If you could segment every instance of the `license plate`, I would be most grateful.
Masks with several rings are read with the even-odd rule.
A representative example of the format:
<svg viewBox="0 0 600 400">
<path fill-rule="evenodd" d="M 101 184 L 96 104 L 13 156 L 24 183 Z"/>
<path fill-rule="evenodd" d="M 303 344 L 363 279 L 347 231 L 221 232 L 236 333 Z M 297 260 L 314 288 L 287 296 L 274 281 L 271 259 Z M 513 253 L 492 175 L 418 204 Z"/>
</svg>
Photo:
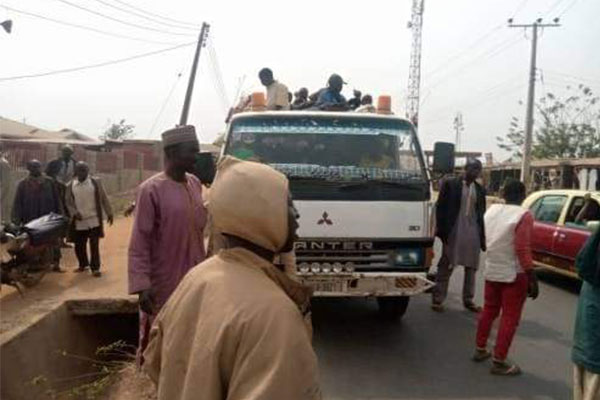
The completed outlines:
<svg viewBox="0 0 600 400">
<path fill-rule="evenodd" d="M 308 283 L 315 292 L 345 292 L 346 285 L 346 281 L 313 281 Z"/>
</svg>

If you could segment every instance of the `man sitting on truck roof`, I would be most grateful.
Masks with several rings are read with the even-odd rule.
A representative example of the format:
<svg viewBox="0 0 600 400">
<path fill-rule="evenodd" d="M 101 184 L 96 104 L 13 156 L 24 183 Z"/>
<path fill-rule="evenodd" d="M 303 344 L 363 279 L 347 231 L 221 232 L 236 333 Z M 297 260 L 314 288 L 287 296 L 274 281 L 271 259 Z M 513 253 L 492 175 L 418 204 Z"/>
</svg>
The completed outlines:
<svg viewBox="0 0 600 400">
<path fill-rule="evenodd" d="M 259 73 L 259 78 L 261 82 L 267 89 L 267 102 L 266 106 L 267 110 L 290 110 L 290 103 L 288 95 L 288 90 L 287 86 L 275 80 L 274 79 L 272 70 L 268 68 L 263 68 Z"/>
<path fill-rule="evenodd" d="M 356 112 L 365 113 L 374 113 L 377 111 L 375 106 L 373 104 L 373 100 L 371 95 L 367 94 L 365 95 L 364 95 L 361 101 L 361 106 L 359 107 L 355 110 Z"/>
<path fill-rule="evenodd" d="M 353 97 L 349 100 L 348 99 L 348 104 L 350 108 L 350 109 L 355 110 L 361 105 L 362 92 L 359 90 L 354 89 L 353 93 Z"/>
<path fill-rule="evenodd" d="M 328 80 L 328 87 L 324 90 L 321 91 L 315 105 L 318 109 L 325 109 L 332 108 L 344 110 L 348 110 L 348 105 L 346 99 L 341 93 L 344 84 L 346 84 L 340 75 L 336 74 L 332 74 Z"/>
<path fill-rule="evenodd" d="M 296 92 L 295 93 L 295 98 L 292 104 L 291 105 L 292 110 L 301 110 L 309 107 L 310 106 L 308 96 L 308 90 L 306 87 L 302 87 Z"/>
</svg>

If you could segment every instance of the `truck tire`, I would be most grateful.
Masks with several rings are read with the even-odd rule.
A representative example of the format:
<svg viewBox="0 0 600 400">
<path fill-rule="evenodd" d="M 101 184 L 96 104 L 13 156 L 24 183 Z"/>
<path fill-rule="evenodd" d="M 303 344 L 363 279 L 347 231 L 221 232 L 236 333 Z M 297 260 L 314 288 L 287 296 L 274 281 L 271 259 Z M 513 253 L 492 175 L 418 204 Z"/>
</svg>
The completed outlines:
<svg viewBox="0 0 600 400">
<path fill-rule="evenodd" d="M 406 311 L 408 307 L 410 298 L 409 296 L 400 296 L 398 297 L 378 297 L 377 300 L 379 308 L 379 312 L 384 319 L 390 321 L 396 321 L 402 318 Z"/>
</svg>

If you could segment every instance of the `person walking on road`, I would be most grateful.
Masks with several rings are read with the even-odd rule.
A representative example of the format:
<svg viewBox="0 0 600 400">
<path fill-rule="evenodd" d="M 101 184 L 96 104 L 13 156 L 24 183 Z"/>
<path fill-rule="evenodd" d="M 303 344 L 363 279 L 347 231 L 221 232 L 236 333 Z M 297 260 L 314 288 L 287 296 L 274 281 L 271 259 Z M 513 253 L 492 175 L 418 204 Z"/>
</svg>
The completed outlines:
<svg viewBox="0 0 600 400">
<path fill-rule="evenodd" d="M 436 234 L 441 240 L 443 244 L 443 252 L 439 262 L 436 278 L 436 285 L 433 291 L 432 307 L 433 311 L 444 311 L 443 303 L 447 296 L 449 280 L 455 266 L 460 265 L 464 267 L 463 302 L 465 308 L 474 312 L 478 312 L 482 309 L 474 303 L 475 287 L 475 276 L 479 265 L 480 251 L 486 251 L 484 220 L 484 214 L 486 210 L 486 197 L 485 190 L 476 180 L 482 172 L 482 163 L 476 159 L 468 159 L 463 176 L 443 180 L 436 206 Z"/>
<path fill-rule="evenodd" d="M 17 224 L 22 225 L 40 217 L 51 213 L 62 214 L 62 209 L 59 194 L 51 179 L 42 174 L 42 163 L 35 159 L 27 162 L 27 168 L 30 175 L 18 183 L 13 205 L 12 214 L 12 221 Z"/>
<path fill-rule="evenodd" d="M 533 228 L 533 216 L 529 210 L 520 206 L 526 196 L 525 184 L 517 180 L 508 180 L 503 189 L 503 195 L 506 204 L 493 204 L 485 215 L 487 249 L 484 273 L 485 279 L 484 307 L 479 317 L 477 332 L 476 350 L 472 360 L 479 362 L 489 359 L 492 355 L 486 348 L 492 325 L 501 312 L 500 324 L 493 354 L 493 366 L 491 372 L 498 375 L 517 375 L 522 372 L 517 365 L 507 360 L 509 349 L 520 321 L 522 312 L 527 296 L 536 299 L 539 293 L 538 283 L 533 266 L 531 243 L 531 236 Z"/>
<path fill-rule="evenodd" d="M 268 68 L 263 68 L 259 73 L 259 78 L 262 84 L 266 87 L 267 93 L 266 106 L 267 110 L 290 110 L 290 103 L 287 86 L 279 82 L 274 79 L 272 70 Z"/>
<path fill-rule="evenodd" d="M 600 400 L 600 228 L 590 237 L 576 258 L 576 268 L 579 276 L 583 282 L 579 296 L 575 325 L 572 358 L 574 365 L 574 400 Z"/>
<path fill-rule="evenodd" d="M 136 204 L 134 225 L 130 241 L 128 260 L 128 278 L 129 294 L 138 294 L 140 306 L 140 330 L 137 362 L 139 366 L 143 364 L 143 351 L 147 344 L 149 331 L 153 320 L 179 283 L 190 269 L 204 260 L 206 256 L 203 239 L 207 216 L 203 201 L 202 186 L 199 180 L 192 174 L 199 149 L 199 145 L 194 126 L 182 126 L 166 131 L 162 135 L 165 157 L 165 171 L 152 177 L 143 183 L 139 188 Z"/>
<path fill-rule="evenodd" d="M 45 171 L 46 176 L 51 179 L 59 196 L 59 198 L 61 213 L 68 218 L 68 213 L 66 210 L 65 200 L 66 190 L 66 185 L 59 181 L 57 177 L 61 167 L 57 159 L 47 164 Z M 64 236 L 59 239 L 60 244 L 53 248 L 53 253 L 55 268 L 55 272 L 63 272 L 63 270 L 59 268 L 61 257 L 62 259 L 61 247 L 69 248 L 64 242 L 65 237 Z"/>
<path fill-rule="evenodd" d="M 64 209 L 59 192 L 51 178 L 47 177 L 42 174 L 42 165 L 39 161 L 34 159 L 28 162 L 27 167 L 30 175 L 18 184 L 14 201 L 12 212 L 12 221 L 17 224 L 22 225 L 26 224 L 31 221 L 51 213 L 64 215 Z M 53 249 L 53 253 L 52 272 L 62 272 L 60 265 L 60 245 L 58 242 Z"/>
<path fill-rule="evenodd" d="M 272 263 L 276 253 L 291 251 L 296 238 L 298 214 L 292 203 L 286 177 L 268 166 L 227 157 L 219 165 L 217 176 L 210 191 L 208 207 L 215 227 L 225 236 L 226 248 L 189 272 L 158 315 L 150 335 L 150 342 L 146 351 L 144 369 L 158 387 L 158 400 L 189 399 L 217 400 L 266 399 L 307 400 L 320 399 L 317 359 L 311 344 L 310 315 L 310 289 L 294 281 Z"/>
<path fill-rule="evenodd" d="M 62 183 L 66 185 L 74 179 L 75 173 L 75 168 L 77 161 L 73 157 L 74 151 L 72 147 L 66 144 L 61 151 L 62 155 L 63 156 L 53 161 L 56 161 L 60 167 L 57 175 L 57 179 Z"/>
<path fill-rule="evenodd" d="M 85 162 L 77 162 L 75 169 L 75 178 L 67 185 L 65 197 L 68 210 L 72 220 L 71 235 L 75 245 L 75 252 L 78 260 L 79 266 L 76 272 L 83 272 L 86 268 L 90 267 L 94 277 L 100 277 L 101 260 L 99 246 L 100 239 L 104 237 L 104 227 L 103 223 L 105 215 L 109 225 L 113 225 L 113 212 L 104 188 L 99 180 L 90 176 L 89 167 Z M 88 241 L 90 246 L 91 260 L 88 256 Z"/>
<path fill-rule="evenodd" d="M 10 218 L 11 201 L 10 194 L 12 187 L 12 174 L 10 165 L 7 159 L 0 152 L 0 222 L 9 222 Z"/>
</svg>

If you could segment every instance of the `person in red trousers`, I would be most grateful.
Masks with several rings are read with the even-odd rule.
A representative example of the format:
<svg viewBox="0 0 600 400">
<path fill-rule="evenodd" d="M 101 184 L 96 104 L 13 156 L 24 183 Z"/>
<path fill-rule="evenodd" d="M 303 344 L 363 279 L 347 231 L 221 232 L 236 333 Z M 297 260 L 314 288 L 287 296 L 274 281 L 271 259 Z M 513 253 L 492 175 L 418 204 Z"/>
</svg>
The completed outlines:
<svg viewBox="0 0 600 400">
<path fill-rule="evenodd" d="M 492 353 L 487 350 L 487 343 L 493 323 L 501 313 L 500 324 L 493 354 L 492 374 L 509 376 L 521 374 L 521 370 L 516 364 L 507 360 L 507 355 L 521 318 L 523 307 L 527 297 L 537 298 L 539 291 L 537 280 L 533 268 L 531 245 L 531 234 L 533 227 L 533 217 L 530 211 L 520 206 L 526 196 L 526 190 L 524 184 L 516 180 L 508 180 L 503 189 L 504 204 L 493 204 L 485 214 L 485 224 L 487 247 L 487 255 L 484 272 L 485 282 L 484 307 L 479 317 L 476 342 L 476 350 L 472 360 L 482 362 L 492 357 Z"/>
</svg>

